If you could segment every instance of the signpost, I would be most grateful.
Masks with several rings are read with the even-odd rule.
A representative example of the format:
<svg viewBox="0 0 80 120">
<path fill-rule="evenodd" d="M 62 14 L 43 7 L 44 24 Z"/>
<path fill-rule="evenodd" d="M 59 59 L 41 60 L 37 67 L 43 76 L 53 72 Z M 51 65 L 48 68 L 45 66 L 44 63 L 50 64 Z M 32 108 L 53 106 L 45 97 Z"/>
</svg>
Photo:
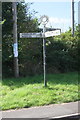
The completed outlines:
<svg viewBox="0 0 80 120">
<path fill-rule="evenodd" d="M 41 17 L 41 22 L 43 25 L 43 32 L 37 33 L 20 33 L 20 38 L 43 38 L 43 58 L 44 72 L 44 86 L 46 87 L 47 86 L 46 73 L 46 42 L 45 38 L 55 36 L 60 35 L 60 30 L 50 31 L 46 32 L 46 24 L 48 23 L 49 19 L 48 17 L 44 15 L 44 16 Z"/>
<path fill-rule="evenodd" d="M 48 24 L 49 18 L 48 17 L 44 15 L 44 16 L 41 17 L 41 21 L 43 25 L 43 59 L 44 71 L 44 84 L 45 88 L 47 85 L 46 72 L 46 42 L 45 38 L 46 26 L 47 22 Z"/>
</svg>

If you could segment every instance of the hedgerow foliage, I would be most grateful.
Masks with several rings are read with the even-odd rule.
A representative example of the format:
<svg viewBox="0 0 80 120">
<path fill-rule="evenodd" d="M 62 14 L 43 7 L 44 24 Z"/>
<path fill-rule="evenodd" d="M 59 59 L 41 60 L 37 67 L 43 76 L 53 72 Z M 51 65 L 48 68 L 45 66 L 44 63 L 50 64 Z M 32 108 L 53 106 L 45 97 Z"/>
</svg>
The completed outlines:
<svg viewBox="0 0 80 120">
<path fill-rule="evenodd" d="M 66 32 L 61 34 L 62 35 L 55 37 L 52 41 L 51 39 L 51 43 L 52 44 L 48 45 L 47 50 L 47 61 L 48 71 L 51 72 L 63 72 L 74 71 L 78 71 L 79 65 L 80 56 L 79 58 L 80 43 L 80 30 L 78 25 L 75 30 L 75 34 L 73 38 L 71 32 L 71 28 L 70 30 Z"/>
<path fill-rule="evenodd" d="M 19 55 L 19 62 L 20 76 L 34 75 L 43 73 L 43 64 L 42 45 L 42 39 L 30 39 L 24 38 L 26 39 L 20 39 L 19 34 L 21 32 L 25 33 L 26 32 L 38 32 L 39 30 L 39 24 L 37 18 L 35 18 L 33 17 L 35 13 L 30 13 L 29 10 L 29 5 L 27 4 L 19 3 L 17 4 L 18 12 L 18 37 Z M 79 58 L 80 42 L 80 26 L 76 26 L 74 38 L 71 34 L 71 29 L 68 31 L 64 33 L 63 33 L 59 36 L 50 38 L 46 38 L 46 67 L 47 73 L 56 73 L 72 71 L 78 71 L 79 65 L 80 56 Z M 3 61 L 2 68 L 3 66 L 3 77 L 7 77 L 14 76 L 13 58 L 13 46 L 12 27 L 13 23 L 12 18 L 12 6 L 11 8 L 12 3 L 8 3 L 4 2 L 2 7 L 3 9 L 3 19 L 6 19 L 6 21 L 3 25 L 2 37 L 3 37 L 2 55 Z"/>
</svg>

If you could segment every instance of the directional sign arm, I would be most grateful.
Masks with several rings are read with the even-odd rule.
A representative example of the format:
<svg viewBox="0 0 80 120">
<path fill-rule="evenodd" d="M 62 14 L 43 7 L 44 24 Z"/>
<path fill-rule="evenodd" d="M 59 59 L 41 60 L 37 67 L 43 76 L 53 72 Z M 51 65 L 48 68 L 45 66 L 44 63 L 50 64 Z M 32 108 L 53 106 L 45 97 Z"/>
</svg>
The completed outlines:
<svg viewBox="0 0 80 120">
<path fill-rule="evenodd" d="M 43 33 L 39 32 L 40 33 L 20 33 L 20 38 L 43 38 L 44 37 Z M 54 30 L 56 31 L 51 31 L 45 32 L 45 36 L 46 38 L 49 37 L 60 35 L 61 31 L 60 33 L 60 30 Z"/>
<path fill-rule="evenodd" d="M 42 38 L 42 33 L 20 33 L 20 38 Z"/>
<path fill-rule="evenodd" d="M 56 36 L 60 35 L 60 30 L 54 30 L 56 31 L 51 31 L 45 32 L 45 37 L 49 37 Z"/>
</svg>

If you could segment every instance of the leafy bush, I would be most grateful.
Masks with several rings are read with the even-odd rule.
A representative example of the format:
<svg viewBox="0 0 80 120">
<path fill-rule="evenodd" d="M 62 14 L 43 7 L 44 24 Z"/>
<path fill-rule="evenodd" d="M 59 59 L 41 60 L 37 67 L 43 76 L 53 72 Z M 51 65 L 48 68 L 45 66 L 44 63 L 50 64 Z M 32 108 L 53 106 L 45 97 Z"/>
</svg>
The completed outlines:
<svg viewBox="0 0 80 120">
<path fill-rule="evenodd" d="M 68 32 L 63 33 L 59 36 L 56 37 L 52 40 L 51 38 L 50 43 L 52 43 L 47 46 L 47 71 L 50 72 L 63 72 L 74 71 L 78 71 L 79 65 L 80 56 L 79 55 L 80 45 L 79 47 L 80 43 L 80 31 L 79 26 L 77 26 L 75 31 L 75 35 L 76 36 L 72 37 L 71 32 L 71 30 L 67 31 Z"/>
</svg>

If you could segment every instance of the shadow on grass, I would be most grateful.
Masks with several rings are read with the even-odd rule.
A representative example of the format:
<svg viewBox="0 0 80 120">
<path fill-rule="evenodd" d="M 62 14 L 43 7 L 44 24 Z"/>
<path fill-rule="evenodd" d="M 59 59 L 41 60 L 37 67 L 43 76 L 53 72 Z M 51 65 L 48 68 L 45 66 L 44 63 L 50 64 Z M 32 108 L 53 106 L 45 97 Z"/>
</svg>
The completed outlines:
<svg viewBox="0 0 80 120">
<path fill-rule="evenodd" d="M 10 87 L 13 86 L 17 87 L 15 88 L 19 87 L 17 88 L 24 86 L 25 85 L 34 84 L 38 84 L 43 82 L 43 76 L 41 75 L 38 76 L 38 75 L 35 76 L 31 77 L 33 76 L 29 77 L 31 76 L 24 77 L 14 78 L 6 78 L 8 79 L 4 78 L 2 81 L 2 85 L 6 85 Z"/>
<path fill-rule="evenodd" d="M 43 76 L 44 75 L 36 75 L 38 76 L 28 77 L 30 76 L 23 78 L 11 78 L 3 79 L 2 82 L 3 85 L 8 85 L 6 86 L 18 88 L 24 86 L 24 85 L 35 84 L 43 84 L 44 83 Z M 48 74 L 46 77 L 48 84 L 52 84 L 50 85 L 55 84 L 55 85 L 58 84 L 63 84 L 68 85 L 72 84 L 73 86 L 73 84 L 77 85 L 78 83 L 78 74 L 76 71 L 75 73 L 71 73 L 57 74 Z M 54 89 L 48 86 L 47 88 L 51 90 Z"/>
</svg>

